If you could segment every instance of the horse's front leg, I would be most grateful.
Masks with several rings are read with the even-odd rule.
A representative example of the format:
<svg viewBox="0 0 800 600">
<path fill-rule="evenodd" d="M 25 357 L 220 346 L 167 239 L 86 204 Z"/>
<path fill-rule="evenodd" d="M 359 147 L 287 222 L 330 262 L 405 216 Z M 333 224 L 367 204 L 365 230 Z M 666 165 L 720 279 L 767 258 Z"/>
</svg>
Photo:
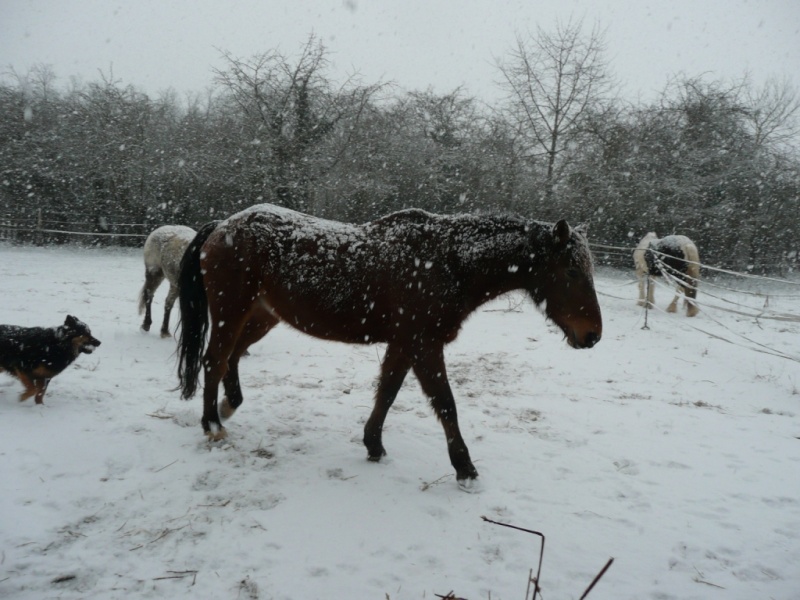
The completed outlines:
<svg viewBox="0 0 800 600">
<path fill-rule="evenodd" d="M 654 298 L 655 284 L 655 280 L 653 276 L 648 274 L 646 283 L 647 289 L 647 308 L 654 308 L 655 306 Z"/>
<path fill-rule="evenodd" d="M 638 285 L 638 297 L 637 306 L 645 306 L 645 282 L 648 276 L 646 273 L 637 273 Z"/>
<path fill-rule="evenodd" d="M 243 403 L 243 397 L 240 384 L 238 370 L 239 357 L 230 357 L 229 362 L 228 369 L 222 381 L 225 395 L 218 409 L 219 415 L 222 420 L 226 420 L 232 417 L 236 410 Z"/>
<path fill-rule="evenodd" d="M 368 451 L 368 460 L 378 462 L 386 453 L 382 443 L 382 428 L 388 412 L 411 366 L 410 362 L 398 346 L 390 344 L 387 348 L 381 367 L 381 372 L 372 412 L 364 427 L 364 436 L 363 441 Z"/>
<path fill-rule="evenodd" d="M 232 353 L 228 360 L 228 369 L 222 381 L 225 392 L 225 396 L 219 407 L 219 415 L 223 421 L 231 418 L 243 401 L 243 396 L 240 383 L 238 368 L 240 357 L 246 354 L 249 347 L 261 339 L 278 323 L 278 319 L 266 310 L 262 302 L 258 301 L 252 309 L 248 320 L 242 329 Z"/>
<path fill-rule="evenodd" d="M 471 461 L 469 452 L 461 434 L 458 423 L 455 401 L 447 378 L 442 344 L 417 354 L 413 357 L 413 369 L 439 420 L 442 424 L 448 445 L 448 450 L 451 462 L 456 471 L 456 477 L 460 484 L 464 484 L 468 480 L 477 479 L 478 473 Z"/>
</svg>

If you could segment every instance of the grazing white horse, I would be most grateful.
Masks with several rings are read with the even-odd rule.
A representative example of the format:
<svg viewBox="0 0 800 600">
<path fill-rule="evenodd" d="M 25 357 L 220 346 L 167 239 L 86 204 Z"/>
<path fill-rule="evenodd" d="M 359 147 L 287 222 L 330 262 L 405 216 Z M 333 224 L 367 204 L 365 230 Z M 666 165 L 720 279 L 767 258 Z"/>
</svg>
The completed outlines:
<svg viewBox="0 0 800 600">
<path fill-rule="evenodd" d="M 145 317 L 141 327 L 143 331 L 149 331 L 152 322 L 151 313 L 151 305 L 155 292 L 165 278 L 169 281 L 170 287 L 166 300 L 164 318 L 161 329 L 161 337 L 170 337 L 169 324 L 171 310 L 178 296 L 179 290 L 177 283 L 181 260 L 187 246 L 196 235 L 196 231 L 189 227 L 178 225 L 167 225 L 155 229 L 148 237 L 144 245 L 145 281 L 139 296 L 139 314 L 145 312 Z"/>
<path fill-rule="evenodd" d="M 680 292 L 684 293 L 687 316 L 694 317 L 700 310 L 695 302 L 699 281 L 700 267 L 699 254 L 696 246 L 688 237 L 681 235 L 672 235 L 659 239 L 655 232 L 649 232 L 642 238 L 633 254 L 638 283 L 639 295 L 638 306 L 644 306 L 646 301 L 648 307 L 654 306 L 654 292 L 653 277 L 660 276 L 666 271 L 669 279 L 675 282 L 677 287 L 676 294 L 666 312 L 676 312 Z M 647 298 L 645 302 L 645 281 L 649 279 Z"/>
</svg>

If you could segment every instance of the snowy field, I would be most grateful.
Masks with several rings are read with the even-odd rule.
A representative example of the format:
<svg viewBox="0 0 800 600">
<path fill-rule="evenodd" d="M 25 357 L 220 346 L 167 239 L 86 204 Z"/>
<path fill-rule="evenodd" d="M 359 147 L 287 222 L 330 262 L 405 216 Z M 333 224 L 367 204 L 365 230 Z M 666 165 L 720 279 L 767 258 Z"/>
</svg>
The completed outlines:
<svg viewBox="0 0 800 600">
<path fill-rule="evenodd" d="M 469 320 L 446 354 L 462 430 L 480 475 L 480 492 L 469 494 L 456 487 L 441 428 L 410 375 L 386 421 L 384 440 L 389 456 L 379 464 L 367 462 L 362 440 L 382 348 L 319 342 L 281 326 L 256 346 L 240 365 L 245 403 L 228 425 L 229 439 L 212 446 L 200 429 L 201 399 L 179 400 L 172 340 L 140 332 L 136 300 L 144 277 L 140 251 L 0 247 L 0 323 L 57 326 L 70 313 L 85 321 L 103 344 L 92 356 L 83 355 L 51 383 L 43 406 L 16 402 L 22 385 L 0 374 L 0 475 L 0 598 L 385 599 L 434 599 L 451 591 L 466 599 L 524 600 L 530 568 L 537 570 L 539 538 L 481 521 L 481 516 L 543 532 L 547 537 L 540 585 L 545 600 L 577 599 L 611 556 L 616 560 L 588 597 L 592 599 L 798 599 L 800 589 L 800 323 L 747 316 L 761 312 L 767 298 L 719 289 L 698 298 L 724 310 L 705 305 L 697 318 L 651 310 L 646 331 L 631 272 L 601 271 L 596 278 L 604 320 L 604 339 L 592 350 L 573 350 L 530 304 L 509 296 L 484 307 Z M 800 313 L 800 287 L 750 281 L 746 289 L 770 294 L 766 316 Z M 165 285 L 154 302 L 154 331 L 161 320 Z M 655 299 L 663 309 L 672 297 L 660 288 Z"/>
</svg>

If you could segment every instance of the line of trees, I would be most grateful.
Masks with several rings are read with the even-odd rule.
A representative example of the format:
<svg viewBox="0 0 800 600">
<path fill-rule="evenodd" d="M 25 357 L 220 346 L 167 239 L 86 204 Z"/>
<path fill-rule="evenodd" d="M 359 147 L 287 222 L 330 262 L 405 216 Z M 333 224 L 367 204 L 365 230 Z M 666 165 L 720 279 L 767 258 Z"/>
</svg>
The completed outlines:
<svg viewBox="0 0 800 600">
<path fill-rule="evenodd" d="M 225 54 L 212 89 L 181 101 L 172 91 L 153 98 L 106 75 L 91 83 L 59 88 L 49 67 L 39 65 L 23 75 L 10 70 L 0 84 L 0 213 L 27 216 L 40 209 L 75 220 L 102 221 L 110 215 L 123 215 L 135 223 L 196 225 L 264 201 L 331 218 L 360 222 L 397 209 L 417 207 L 436 212 L 511 211 L 546 220 L 588 221 L 594 242 L 631 247 L 646 231 L 686 234 L 698 243 L 704 263 L 769 273 L 797 266 L 800 236 L 800 160 L 798 156 L 800 101 L 791 83 L 773 80 L 758 89 L 746 78 L 733 84 L 704 77 L 675 76 L 655 102 L 632 104 L 618 99 L 604 54 L 603 33 L 596 28 L 585 34 L 582 24 L 570 22 L 550 32 L 540 29 L 521 37 L 497 66 L 505 99 L 488 107 L 462 88 L 441 95 L 430 90 L 402 91 L 387 83 L 363 83 L 356 75 L 340 83 L 331 78 L 326 47 L 311 35 L 296 57 L 273 50 L 245 59 Z"/>
</svg>

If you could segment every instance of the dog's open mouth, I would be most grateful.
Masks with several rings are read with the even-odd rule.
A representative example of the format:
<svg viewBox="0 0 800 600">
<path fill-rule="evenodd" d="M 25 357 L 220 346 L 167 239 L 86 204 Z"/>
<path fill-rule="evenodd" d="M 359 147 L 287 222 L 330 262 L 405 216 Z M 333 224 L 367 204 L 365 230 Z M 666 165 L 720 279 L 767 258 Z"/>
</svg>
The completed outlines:
<svg viewBox="0 0 800 600">
<path fill-rule="evenodd" d="M 94 340 L 93 342 L 89 342 L 82 345 L 80 349 L 82 353 L 90 354 L 100 345 L 100 341 Z"/>
</svg>

